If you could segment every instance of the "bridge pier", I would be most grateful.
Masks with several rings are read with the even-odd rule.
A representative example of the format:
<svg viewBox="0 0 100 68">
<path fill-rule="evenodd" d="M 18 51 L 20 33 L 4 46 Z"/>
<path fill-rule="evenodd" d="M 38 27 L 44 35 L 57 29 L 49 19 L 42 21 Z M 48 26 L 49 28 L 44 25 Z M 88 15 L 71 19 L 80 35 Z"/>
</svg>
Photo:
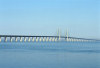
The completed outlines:
<svg viewBox="0 0 100 68">
<path fill-rule="evenodd" d="M 65 38 L 65 41 L 67 41 L 67 38 Z"/>
<path fill-rule="evenodd" d="M 77 42 L 77 39 L 74 40 Z"/>
<path fill-rule="evenodd" d="M 69 38 L 69 42 L 71 42 L 71 38 Z"/>
<path fill-rule="evenodd" d="M 57 38 L 55 38 L 55 43 L 57 40 Z"/>
<path fill-rule="evenodd" d="M 59 40 L 59 38 L 57 37 L 58 42 Z"/>
<path fill-rule="evenodd" d="M 88 40 L 85 40 L 85 42 L 88 42 Z"/>
<path fill-rule="evenodd" d="M 45 41 L 45 37 L 43 37 L 43 43 Z"/>
<path fill-rule="evenodd" d="M 54 36 L 52 39 L 53 43 L 54 41 Z"/>
<path fill-rule="evenodd" d="M 48 42 L 48 37 L 46 37 L 46 41 Z"/>
<path fill-rule="evenodd" d="M 32 37 L 32 41 L 34 42 L 34 37 Z"/>
<path fill-rule="evenodd" d="M 36 37 L 36 42 L 38 42 L 38 37 Z"/>
<path fill-rule="evenodd" d="M 78 42 L 78 39 L 76 39 L 76 42 Z"/>
<path fill-rule="evenodd" d="M 80 40 L 77 39 L 76 41 L 78 42 Z"/>
<path fill-rule="evenodd" d="M 0 38 L 0 43 L 1 41 L 1 36 Z"/>
<path fill-rule="evenodd" d="M 17 37 L 15 37 L 15 41 L 17 42 Z"/>
<path fill-rule="evenodd" d="M 26 42 L 26 37 L 24 37 L 24 42 Z"/>
<path fill-rule="evenodd" d="M 5 42 L 7 42 L 7 37 L 5 37 Z"/>
<path fill-rule="evenodd" d="M 12 42 L 12 37 L 10 37 L 10 42 Z"/>
<path fill-rule="evenodd" d="M 73 39 L 74 43 L 76 40 L 77 39 Z"/>
<path fill-rule="evenodd" d="M 51 41 L 51 37 L 49 37 L 49 43 Z"/>
<path fill-rule="evenodd" d="M 82 42 L 83 42 L 82 38 L 81 41 Z"/>
<path fill-rule="evenodd" d="M 69 41 L 69 38 L 67 38 L 67 41 Z"/>
<path fill-rule="evenodd" d="M 67 43 L 69 40 L 69 38 L 67 38 Z"/>
<path fill-rule="evenodd" d="M 82 42 L 80 41 L 82 40 L 78 39 L 79 42 Z"/>
<path fill-rule="evenodd" d="M 28 42 L 30 42 L 30 37 L 28 37 Z"/>
<path fill-rule="evenodd" d="M 65 38 L 65 42 L 67 39 L 68 38 Z"/>
<path fill-rule="evenodd" d="M 71 37 L 71 42 L 73 42 L 73 39 Z"/>
<path fill-rule="evenodd" d="M 59 35 L 59 37 L 59 42 L 61 39 Z"/>
<path fill-rule="evenodd" d="M 41 41 L 41 36 L 39 39 L 40 43 Z"/>
<path fill-rule="evenodd" d="M 22 42 L 22 37 L 20 37 L 20 42 Z"/>
</svg>

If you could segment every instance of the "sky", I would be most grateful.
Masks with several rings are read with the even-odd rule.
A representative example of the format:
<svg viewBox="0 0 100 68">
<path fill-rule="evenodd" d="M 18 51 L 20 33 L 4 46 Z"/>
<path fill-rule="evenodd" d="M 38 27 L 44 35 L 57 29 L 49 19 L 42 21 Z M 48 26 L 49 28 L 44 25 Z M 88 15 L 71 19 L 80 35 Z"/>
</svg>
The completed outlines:
<svg viewBox="0 0 100 68">
<path fill-rule="evenodd" d="M 60 32 L 62 36 L 65 36 L 66 31 L 68 31 L 69 35 L 70 36 L 74 37 L 91 38 L 100 39 L 100 0 L 0 0 L 0 34 L 3 35 L 57 35 L 57 30 L 60 29 Z"/>
</svg>

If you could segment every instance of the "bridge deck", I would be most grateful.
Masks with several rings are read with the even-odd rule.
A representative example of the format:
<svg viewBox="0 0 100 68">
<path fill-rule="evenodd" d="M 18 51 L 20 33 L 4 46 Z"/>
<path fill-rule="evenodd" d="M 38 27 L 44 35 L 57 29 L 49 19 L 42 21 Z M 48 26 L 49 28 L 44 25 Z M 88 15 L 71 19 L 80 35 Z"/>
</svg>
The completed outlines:
<svg viewBox="0 0 100 68">
<path fill-rule="evenodd" d="M 0 35 L 0 37 L 50 37 L 59 38 L 60 37 L 59 36 L 38 36 L 26 35 Z M 91 40 L 100 41 L 99 39 L 90 39 L 82 38 L 72 37 L 68 37 L 69 38 L 76 39 L 89 40 Z M 67 37 L 63 36 L 60 36 L 61 39 L 62 38 L 67 38 Z"/>
</svg>

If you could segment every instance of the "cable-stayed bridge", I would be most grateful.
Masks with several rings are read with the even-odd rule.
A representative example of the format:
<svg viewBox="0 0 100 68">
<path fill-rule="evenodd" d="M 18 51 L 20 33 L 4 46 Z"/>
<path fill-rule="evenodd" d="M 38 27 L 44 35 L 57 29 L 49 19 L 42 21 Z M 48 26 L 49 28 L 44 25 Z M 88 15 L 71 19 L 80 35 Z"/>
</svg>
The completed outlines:
<svg viewBox="0 0 100 68">
<path fill-rule="evenodd" d="M 89 41 L 93 42 L 96 41 L 100 41 L 100 40 L 94 39 L 78 38 L 76 37 L 69 37 L 68 35 L 64 36 L 59 36 L 61 35 L 57 36 L 37 36 L 23 35 L 0 35 L 0 42 L 4 41 L 5 42 L 10 41 L 11 42 L 15 42 L 13 41 L 18 42 L 18 41 L 23 42 L 27 42 L 25 41 L 32 42 L 30 41 L 35 42 L 43 42 L 41 41 L 45 42 L 43 41 L 50 42 L 62 41 L 73 42 L 75 41 L 80 42 L 91 42 Z"/>
<path fill-rule="evenodd" d="M 61 41 L 74 42 L 74 41 L 81 42 L 88 42 L 93 41 L 91 42 L 96 41 L 100 41 L 100 40 L 94 39 L 78 38 L 79 37 L 70 37 L 68 34 L 68 30 L 65 35 L 66 36 L 61 36 L 60 31 L 58 28 L 57 35 L 58 36 L 41 36 L 27 35 L 0 35 L 0 43 L 3 39 L 4 41 L 5 42 L 10 41 L 10 42 L 14 41 L 12 42 L 16 41 L 15 42 L 21 41 L 19 42 L 27 42 L 25 41 L 32 42 L 30 41 L 35 42 L 43 42 L 41 41 L 45 42 L 44 41 L 48 42 L 53 41 L 51 42 Z"/>
</svg>

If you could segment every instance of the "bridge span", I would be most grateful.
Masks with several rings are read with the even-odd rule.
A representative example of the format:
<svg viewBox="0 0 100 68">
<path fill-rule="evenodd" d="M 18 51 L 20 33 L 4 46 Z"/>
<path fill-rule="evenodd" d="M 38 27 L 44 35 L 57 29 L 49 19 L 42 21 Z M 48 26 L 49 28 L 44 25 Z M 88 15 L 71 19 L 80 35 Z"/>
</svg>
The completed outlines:
<svg viewBox="0 0 100 68">
<path fill-rule="evenodd" d="M 0 43 L 3 39 L 4 41 L 5 42 L 10 41 L 10 42 L 14 41 L 12 42 L 16 41 L 15 42 L 21 41 L 19 42 L 27 42 L 25 41 L 32 42 L 30 41 L 35 42 L 39 42 L 43 41 L 44 43 L 44 41 L 48 42 L 52 41 L 53 42 L 61 41 L 74 42 L 74 41 L 81 42 L 88 42 L 93 41 L 91 42 L 96 41 L 100 41 L 100 40 L 94 39 L 78 38 L 76 37 L 60 36 L 61 35 L 57 36 L 39 36 L 25 35 L 0 35 Z"/>
</svg>

